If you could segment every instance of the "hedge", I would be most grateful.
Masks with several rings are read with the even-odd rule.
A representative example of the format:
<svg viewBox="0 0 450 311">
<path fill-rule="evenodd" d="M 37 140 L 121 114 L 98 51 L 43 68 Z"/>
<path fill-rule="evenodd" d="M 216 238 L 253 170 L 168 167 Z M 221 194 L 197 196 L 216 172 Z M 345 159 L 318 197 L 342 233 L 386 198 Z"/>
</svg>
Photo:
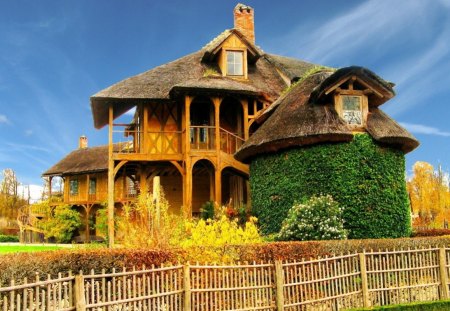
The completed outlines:
<svg viewBox="0 0 450 311">
<path fill-rule="evenodd" d="M 450 229 L 422 229 L 420 230 L 414 230 L 411 236 L 414 237 L 420 237 L 435 236 L 439 236 L 450 235 Z"/>
<path fill-rule="evenodd" d="M 392 305 L 384 306 L 369 308 L 361 308 L 346 310 L 349 311 L 365 311 L 372 310 L 376 311 L 380 310 L 399 311 L 406 311 L 404 310 L 413 311 L 445 311 L 450 310 L 450 300 L 444 300 L 442 301 L 436 301 L 416 303 L 406 304 Z"/>
<path fill-rule="evenodd" d="M 4 243 L 5 242 L 19 242 L 19 237 L 14 235 L 1 235 L 0 233 L 0 242 Z"/>
<path fill-rule="evenodd" d="M 0 255 L 0 287 L 8 284 L 13 277 L 18 285 L 25 277 L 29 280 L 34 280 L 38 272 L 44 279 L 48 274 L 54 277 L 58 275 L 59 272 L 64 273 L 71 271 L 75 273 L 82 271 L 88 274 L 92 269 L 98 273 L 103 269 L 109 272 L 112 268 L 121 269 L 124 267 L 128 268 L 145 266 L 149 267 L 152 265 L 159 266 L 163 263 L 170 262 L 176 262 L 177 258 L 173 252 L 167 250 L 129 249 L 93 249 L 89 250 L 63 250 L 34 253 L 19 253 Z"/>
<path fill-rule="evenodd" d="M 278 232 L 283 221 L 294 202 L 303 202 L 313 196 L 330 194 L 344 209 L 345 229 L 349 229 L 349 238 L 392 238 L 409 236 L 411 231 L 409 206 L 405 180 L 405 160 L 403 152 L 379 145 L 368 134 L 357 134 L 350 143 L 331 143 L 291 149 L 275 154 L 262 155 L 252 160 L 250 167 L 250 182 L 252 197 L 252 212 L 259 220 L 263 235 Z"/>
</svg>

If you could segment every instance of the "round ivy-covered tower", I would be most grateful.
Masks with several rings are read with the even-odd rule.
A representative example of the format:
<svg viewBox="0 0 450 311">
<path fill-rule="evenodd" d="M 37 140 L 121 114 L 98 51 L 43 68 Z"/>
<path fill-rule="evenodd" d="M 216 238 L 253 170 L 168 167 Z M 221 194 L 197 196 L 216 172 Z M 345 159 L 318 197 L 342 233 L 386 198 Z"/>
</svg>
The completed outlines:
<svg viewBox="0 0 450 311">
<path fill-rule="evenodd" d="M 250 178 L 252 210 L 258 219 L 264 234 L 277 232 L 293 203 L 304 201 L 314 195 L 329 194 L 344 207 L 344 227 L 349 230 L 349 238 L 378 238 L 407 236 L 410 232 L 410 212 L 405 181 L 405 162 L 404 155 L 417 147 L 419 143 L 413 136 L 378 108 L 382 104 L 394 96 L 393 84 L 386 82 L 369 70 L 361 67 L 348 67 L 335 71 L 323 70 L 307 76 L 296 83 L 261 115 L 258 122 L 264 122 L 234 156 L 239 160 L 250 164 Z"/>
</svg>

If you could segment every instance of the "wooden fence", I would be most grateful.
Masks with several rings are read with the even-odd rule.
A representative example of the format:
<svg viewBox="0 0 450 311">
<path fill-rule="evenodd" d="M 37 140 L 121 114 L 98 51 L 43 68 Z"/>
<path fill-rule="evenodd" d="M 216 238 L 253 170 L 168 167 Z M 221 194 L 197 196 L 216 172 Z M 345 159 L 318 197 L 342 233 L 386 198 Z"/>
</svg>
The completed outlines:
<svg viewBox="0 0 450 311">
<path fill-rule="evenodd" d="M 175 310 L 193 310 L 197 311 L 222 310 L 337 310 L 353 308 L 445 299 L 449 298 L 450 248 L 430 248 L 424 249 L 359 253 L 293 262 L 282 262 L 254 264 L 220 265 L 181 265 L 126 271 L 127 270 L 95 273 L 62 276 L 60 273 L 57 278 L 41 280 L 38 275 L 32 283 L 25 279 L 20 283 L 12 281 L 9 287 L 0 288 L 0 311 L 12 310 L 153 310 L 158 311 Z"/>
</svg>

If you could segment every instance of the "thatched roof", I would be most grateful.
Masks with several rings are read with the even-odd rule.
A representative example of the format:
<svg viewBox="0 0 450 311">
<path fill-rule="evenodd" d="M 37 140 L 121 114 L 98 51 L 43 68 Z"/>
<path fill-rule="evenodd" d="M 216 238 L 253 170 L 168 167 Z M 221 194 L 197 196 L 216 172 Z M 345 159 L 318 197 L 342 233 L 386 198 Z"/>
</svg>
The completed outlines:
<svg viewBox="0 0 450 311">
<path fill-rule="evenodd" d="M 282 56 L 267 54 L 250 42 L 237 29 L 231 29 L 223 32 L 200 50 L 196 52 L 132 77 L 123 80 L 97 93 L 91 97 L 91 105 L 95 127 L 100 128 L 108 123 L 108 108 L 111 103 L 114 108 L 114 119 L 138 104 L 150 101 L 164 102 L 171 99 L 173 95 L 182 90 L 201 90 L 227 92 L 241 92 L 248 95 L 261 96 L 272 101 L 276 100 L 286 85 L 279 73 L 280 71 L 294 81 L 316 65 Z M 217 64 L 212 59 L 221 43 L 232 34 L 237 35 L 248 47 L 249 52 L 248 81 L 233 80 L 223 76 L 205 77 L 207 69 L 219 70 Z"/>
<path fill-rule="evenodd" d="M 292 81 L 294 82 L 304 76 L 305 73 L 312 68 L 316 67 L 317 65 L 300 60 L 293 58 L 278 55 L 270 54 L 265 54 L 266 59 L 282 72 L 286 76 Z"/>
<path fill-rule="evenodd" d="M 321 83 L 321 84 L 311 95 L 311 100 L 314 101 L 327 100 L 326 93 L 331 87 L 338 85 L 342 81 L 354 76 L 355 76 L 373 89 L 377 91 L 378 94 L 374 94 L 368 95 L 370 104 L 373 106 L 379 106 L 396 95 L 393 89 L 394 84 L 386 81 L 367 68 L 356 66 L 351 66 L 342 68 L 334 72 L 335 73 Z"/>
<path fill-rule="evenodd" d="M 336 111 L 332 100 L 325 96 L 325 90 L 348 74 L 362 74 L 362 78 L 367 79 L 367 83 L 380 83 L 385 90 L 386 97 L 392 91 L 392 87 L 375 77 L 373 73 L 366 69 L 358 67 L 350 67 L 339 70 L 334 73 L 323 71 L 313 74 L 303 80 L 272 104 L 276 109 L 253 135 L 243 145 L 235 155 L 236 159 L 247 163 L 251 158 L 260 154 L 275 152 L 282 149 L 328 142 L 343 142 L 352 140 L 353 136 L 352 131 Z M 407 153 L 417 147 L 419 143 L 414 137 L 375 106 L 370 107 L 367 123 L 367 130 L 375 140 L 402 150 Z M 329 100 L 324 102 L 323 98 Z"/>
<path fill-rule="evenodd" d="M 387 144 L 396 146 L 400 149 L 407 153 L 413 150 L 419 146 L 417 139 L 395 121 L 378 108 L 374 108 L 369 111 L 367 122 L 367 130 L 372 137 L 379 142 Z"/>
<path fill-rule="evenodd" d="M 61 176 L 74 174 L 89 173 L 107 171 L 108 167 L 108 145 L 101 146 L 85 148 L 74 150 L 53 166 L 42 174 L 42 176 Z M 114 148 L 118 148 L 117 144 Z"/>
</svg>

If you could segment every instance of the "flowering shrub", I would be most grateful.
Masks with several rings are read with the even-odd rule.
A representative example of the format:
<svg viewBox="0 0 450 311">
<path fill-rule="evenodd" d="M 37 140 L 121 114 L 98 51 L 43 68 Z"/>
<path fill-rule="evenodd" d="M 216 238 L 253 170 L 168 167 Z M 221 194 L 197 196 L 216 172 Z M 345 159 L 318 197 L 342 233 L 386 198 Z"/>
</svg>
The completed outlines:
<svg viewBox="0 0 450 311">
<path fill-rule="evenodd" d="M 237 219 L 230 220 L 224 213 L 219 217 L 221 218 L 195 221 L 188 221 L 185 223 L 186 237 L 182 240 L 178 242 L 181 247 L 188 251 L 189 256 L 188 260 L 198 261 L 219 262 L 229 262 L 235 260 L 236 255 L 232 248 L 226 246 L 261 243 L 262 239 L 259 234 L 256 224 L 256 218 L 252 217 L 242 226 L 239 225 Z"/>
<path fill-rule="evenodd" d="M 303 241 L 312 240 L 334 240 L 347 238 L 347 233 L 343 226 L 343 210 L 338 204 L 329 194 L 325 196 L 311 197 L 305 204 L 296 204 L 289 210 L 287 218 L 283 222 L 281 230 L 276 238 L 279 240 L 299 240 Z"/>
</svg>

